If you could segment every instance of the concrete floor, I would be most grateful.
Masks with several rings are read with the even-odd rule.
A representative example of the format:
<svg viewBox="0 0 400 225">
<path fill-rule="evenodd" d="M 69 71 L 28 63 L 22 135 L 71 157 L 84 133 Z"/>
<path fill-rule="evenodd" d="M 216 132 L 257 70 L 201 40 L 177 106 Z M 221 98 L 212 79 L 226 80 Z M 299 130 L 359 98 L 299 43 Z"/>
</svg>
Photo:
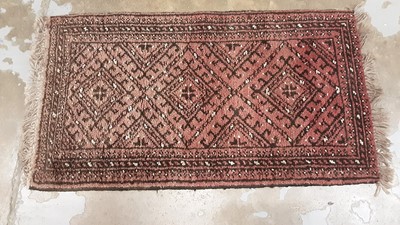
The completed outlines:
<svg viewBox="0 0 400 225">
<path fill-rule="evenodd" d="M 395 186 L 388 194 L 382 193 L 374 198 L 375 185 L 355 185 L 324 187 L 298 187 L 210 190 L 123 191 L 79 192 L 45 192 L 31 191 L 22 185 L 12 187 L 24 108 L 24 88 L 29 79 L 29 48 L 32 42 L 33 23 L 37 14 L 58 15 L 72 13 L 138 11 L 184 11 L 237 10 L 252 9 L 256 10 L 285 9 L 347 9 L 359 4 L 358 0 L 345 1 L 267 0 L 200 0 L 196 1 L 180 0 L 124 1 L 84 0 L 1 0 L 0 5 L 0 176 L 0 224 L 41 225 L 95 225 L 154 224 L 300 224 L 347 224 L 385 224 L 389 225 L 400 224 L 400 187 L 398 181 L 400 174 L 400 69 L 398 61 L 400 57 L 400 0 L 368 0 L 362 10 L 368 13 L 373 28 L 364 48 L 376 57 L 376 68 L 379 73 L 378 81 L 384 89 L 383 105 L 389 113 L 391 149 L 394 155 L 394 166 L 396 170 Z"/>
</svg>

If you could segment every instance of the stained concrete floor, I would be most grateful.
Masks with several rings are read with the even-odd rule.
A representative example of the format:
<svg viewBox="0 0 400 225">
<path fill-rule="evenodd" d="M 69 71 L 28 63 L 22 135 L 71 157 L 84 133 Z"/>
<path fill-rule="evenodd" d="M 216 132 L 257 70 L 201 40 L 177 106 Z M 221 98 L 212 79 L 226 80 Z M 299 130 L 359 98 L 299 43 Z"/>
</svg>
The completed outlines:
<svg viewBox="0 0 400 225">
<path fill-rule="evenodd" d="M 200 0 L 196 1 L 180 0 L 125 1 L 81 0 L 1 0 L 0 5 L 0 197 L 0 225 L 66 225 L 113 224 L 117 225 L 132 224 L 283 224 L 314 224 L 318 225 L 331 224 L 400 224 L 400 188 L 399 184 L 400 170 L 400 69 L 398 61 L 400 57 L 400 0 L 368 0 L 362 9 L 369 15 L 372 28 L 365 45 L 366 50 L 376 57 L 376 68 L 379 73 L 379 81 L 384 91 L 382 106 L 388 111 L 390 127 L 389 133 L 392 143 L 391 150 L 394 155 L 393 164 L 396 170 L 395 186 L 388 194 L 382 193 L 374 198 L 375 185 L 356 185 L 325 187 L 297 187 L 213 190 L 196 190 L 135 191 L 67 192 L 46 192 L 30 191 L 23 185 L 18 185 L 15 168 L 24 109 L 24 89 L 29 79 L 29 48 L 32 42 L 33 23 L 37 15 L 56 15 L 93 12 L 176 11 L 242 10 L 301 9 L 351 9 L 361 1 L 355 0 L 348 1 L 274 0 Z"/>
</svg>

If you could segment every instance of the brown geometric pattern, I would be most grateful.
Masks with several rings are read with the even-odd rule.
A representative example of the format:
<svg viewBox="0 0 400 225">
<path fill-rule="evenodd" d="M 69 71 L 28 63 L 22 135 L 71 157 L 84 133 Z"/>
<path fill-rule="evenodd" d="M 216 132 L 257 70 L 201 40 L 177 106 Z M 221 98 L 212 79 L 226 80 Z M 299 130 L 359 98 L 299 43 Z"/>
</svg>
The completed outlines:
<svg viewBox="0 0 400 225">
<path fill-rule="evenodd" d="M 253 12 L 89 15 L 52 17 L 50 21 L 50 46 L 36 163 L 31 184 L 33 188 L 62 190 L 85 189 L 195 188 L 294 185 L 327 185 L 377 182 L 378 174 L 369 100 L 367 95 L 360 52 L 360 38 L 356 30 L 353 11 L 325 11 L 321 12 Z"/>
</svg>

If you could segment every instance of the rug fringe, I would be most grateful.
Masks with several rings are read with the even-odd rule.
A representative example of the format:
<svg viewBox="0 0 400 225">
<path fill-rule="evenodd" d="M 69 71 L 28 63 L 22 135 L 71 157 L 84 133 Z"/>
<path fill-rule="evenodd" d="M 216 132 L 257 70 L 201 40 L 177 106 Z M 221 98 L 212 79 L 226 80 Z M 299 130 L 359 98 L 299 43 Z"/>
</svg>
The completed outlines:
<svg viewBox="0 0 400 225">
<path fill-rule="evenodd" d="M 34 166 L 35 156 L 35 152 L 37 148 L 39 132 L 38 132 L 40 121 L 41 108 L 40 107 L 43 99 L 45 74 L 46 72 L 49 30 L 49 17 L 39 17 L 35 23 L 35 40 L 31 48 L 32 54 L 30 59 L 31 71 L 31 75 L 30 80 L 25 89 L 26 96 L 25 101 L 26 110 L 22 130 L 22 135 L 23 137 L 18 159 L 22 172 L 23 177 L 22 181 L 24 185 L 29 185 L 31 180 Z"/>
<path fill-rule="evenodd" d="M 385 193 L 389 193 L 389 190 L 393 187 L 394 171 L 392 167 L 392 154 L 390 151 L 390 141 L 387 137 L 388 122 L 387 114 L 383 108 L 382 108 L 380 99 L 382 95 L 382 90 L 378 85 L 377 75 L 374 64 L 374 58 L 372 53 L 365 51 L 364 45 L 368 40 L 370 33 L 378 34 L 373 29 L 370 23 L 369 16 L 363 11 L 364 2 L 361 3 L 354 8 L 354 13 L 357 23 L 358 30 L 361 34 L 361 43 L 363 58 L 364 73 L 366 81 L 367 90 L 371 103 L 372 118 L 374 127 L 374 134 L 377 151 L 378 162 L 380 178 L 377 184 L 375 195 L 376 197 L 382 189 Z"/>
</svg>

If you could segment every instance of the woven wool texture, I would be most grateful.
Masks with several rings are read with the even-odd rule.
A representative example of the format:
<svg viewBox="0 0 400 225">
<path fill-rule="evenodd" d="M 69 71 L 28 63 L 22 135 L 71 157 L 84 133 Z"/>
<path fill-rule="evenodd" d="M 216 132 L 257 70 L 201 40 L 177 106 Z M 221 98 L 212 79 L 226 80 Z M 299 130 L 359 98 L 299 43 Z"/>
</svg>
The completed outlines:
<svg viewBox="0 0 400 225">
<path fill-rule="evenodd" d="M 379 177 L 370 103 L 367 92 L 361 55 L 360 37 L 356 29 L 356 20 L 353 11 L 330 11 L 316 12 L 297 11 L 293 12 L 253 12 L 85 15 L 51 17 L 46 25 L 48 34 L 46 66 L 33 165 L 31 188 L 47 190 L 95 189 L 130 189 L 248 187 L 287 185 L 334 185 L 378 182 Z"/>
</svg>

